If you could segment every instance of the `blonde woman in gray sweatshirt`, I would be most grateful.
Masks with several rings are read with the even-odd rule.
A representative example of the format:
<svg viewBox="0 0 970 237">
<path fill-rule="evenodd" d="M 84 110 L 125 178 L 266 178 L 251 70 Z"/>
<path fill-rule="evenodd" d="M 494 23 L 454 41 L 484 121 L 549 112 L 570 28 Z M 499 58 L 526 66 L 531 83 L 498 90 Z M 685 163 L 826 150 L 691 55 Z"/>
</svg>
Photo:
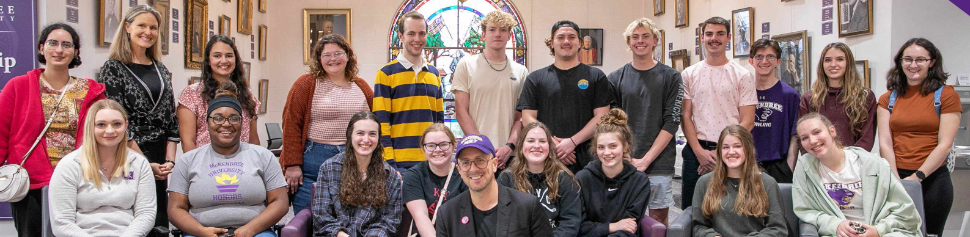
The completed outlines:
<svg viewBox="0 0 970 237">
<path fill-rule="evenodd" d="M 54 236 L 146 236 L 153 227 L 156 213 L 156 199 L 153 172 L 146 158 L 140 154 L 128 149 L 125 144 L 128 139 L 126 113 L 119 103 L 112 100 L 101 100 L 94 103 L 88 111 L 84 127 L 83 142 L 80 148 L 64 157 L 54 171 L 49 186 L 50 220 Z"/>
</svg>

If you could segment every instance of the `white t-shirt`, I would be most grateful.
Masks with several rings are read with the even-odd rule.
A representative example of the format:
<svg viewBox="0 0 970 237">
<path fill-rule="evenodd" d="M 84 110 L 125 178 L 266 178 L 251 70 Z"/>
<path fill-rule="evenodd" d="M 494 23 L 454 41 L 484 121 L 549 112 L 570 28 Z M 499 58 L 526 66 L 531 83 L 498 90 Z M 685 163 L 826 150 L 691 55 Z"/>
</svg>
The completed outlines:
<svg viewBox="0 0 970 237">
<path fill-rule="evenodd" d="M 845 156 L 846 162 L 842 170 L 838 172 L 832 170 L 820 163 L 819 166 L 819 173 L 823 183 L 824 188 L 830 197 L 834 200 L 848 220 L 863 222 L 865 219 L 863 208 L 863 183 L 861 177 L 861 163 L 857 154 L 850 151 L 845 151 Z"/>
<path fill-rule="evenodd" d="M 511 126 L 514 122 L 515 109 L 522 89 L 523 83 L 528 75 L 526 67 L 514 61 L 510 56 L 505 62 L 489 64 L 482 53 L 463 58 L 458 64 L 453 75 L 452 91 L 462 91 L 469 94 L 469 103 L 468 110 L 469 114 L 475 122 L 478 132 L 489 137 L 495 147 L 505 146 L 510 133 Z"/>
</svg>

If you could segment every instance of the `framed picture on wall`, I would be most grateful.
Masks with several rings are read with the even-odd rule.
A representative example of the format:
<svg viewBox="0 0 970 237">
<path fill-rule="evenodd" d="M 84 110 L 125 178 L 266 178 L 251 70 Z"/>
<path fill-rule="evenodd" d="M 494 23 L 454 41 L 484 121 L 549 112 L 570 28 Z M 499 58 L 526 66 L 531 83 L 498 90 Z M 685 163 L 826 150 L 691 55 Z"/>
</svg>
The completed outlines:
<svg viewBox="0 0 970 237">
<path fill-rule="evenodd" d="M 268 87 L 269 80 L 267 79 L 261 79 L 259 82 L 258 99 L 260 103 L 259 112 L 259 114 L 265 114 L 267 113 L 267 109 Z"/>
<path fill-rule="evenodd" d="M 352 33 L 351 28 L 352 13 L 351 9 L 303 9 L 303 28 L 304 64 L 310 63 L 310 49 L 313 43 L 325 35 L 330 34 L 338 34 L 344 36 L 347 42 L 352 44 Z"/>
<path fill-rule="evenodd" d="M 734 57 L 748 57 L 750 52 L 750 47 L 753 41 L 754 37 L 753 20 L 754 16 L 753 12 L 753 8 L 749 7 L 747 8 L 743 8 L 732 11 L 732 35 L 733 53 Z"/>
<path fill-rule="evenodd" d="M 838 32 L 840 38 L 846 37 L 872 34 L 873 22 L 873 9 L 872 0 L 838 0 L 837 8 L 838 6 Z"/>
<path fill-rule="evenodd" d="M 871 73 L 868 60 L 856 60 L 855 62 L 855 66 L 860 75 L 864 78 L 864 86 L 867 88 L 871 88 Z"/>
<path fill-rule="evenodd" d="M 121 24 L 122 4 L 120 0 L 100 0 L 98 34 L 98 45 L 103 46 L 109 46 L 113 41 L 117 32 L 118 28 Z"/>
<path fill-rule="evenodd" d="M 653 0 L 654 10 L 654 15 L 657 16 L 661 15 L 665 13 L 665 1 L 667 0 Z"/>
<path fill-rule="evenodd" d="M 258 0 L 258 11 L 262 13 L 266 13 L 267 3 L 270 0 Z"/>
<path fill-rule="evenodd" d="M 267 26 L 261 24 L 259 27 L 258 48 L 258 52 L 259 60 L 264 61 L 266 60 L 267 54 L 267 47 L 268 41 L 267 43 L 268 30 Z"/>
<path fill-rule="evenodd" d="M 810 46 L 810 38 L 805 30 L 772 36 L 771 38 L 779 43 L 781 50 L 776 75 L 787 84 L 801 93 L 806 93 L 811 89 L 810 82 L 810 70 L 805 70 L 811 65 L 809 60 Z"/>
<path fill-rule="evenodd" d="M 243 66 L 243 72 L 247 81 L 251 78 L 251 63 L 249 62 L 242 62 Z"/>
<path fill-rule="evenodd" d="M 191 85 L 197 83 L 197 82 L 201 82 L 201 77 L 191 76 L 193 77 L 190 77 L 187 83 L 189 83 L 186 85 Z"/>
<path fill-rule="evenodd" d="M 689 66 L 690 66 L 690 58 L 687 49 L 681 49 L 679 50 L 671 51 L 670 53 L 671 63 L 671 67 L 677 71 L 681 72 Z"/>
<path fill-rule="evenodd" d="M 158 30 L 158 40 L 161 40 L 160 45 L 161 51 L 163 55 L 169 55 L 169 43 L 170 25 L 171 13 L 170 0 L 154 0 L 153 5 L 156 11 L 158 11 L 163 19 L 160 20 L 160 24 Z M 172 27 L 177 27 L 177 25 L 173 25 Z"/>
<path fill-rule="evenodd" d="M 237 29 L 238 32 L 243 34 L 248 35 L 252 34 L 252 22 L 253 8 L 252 4 L 253 0 L 237 0 L 237 20 L 238 24 Z"/>
<path fill-rule="evenodd" d="M 186 14 L 185 20 L 186 24 L 184 37 L 185 41 L 185 64 L 186 68 L 195 69 L 201 69 L 201 63 L 204 57 L 204 47 L 207 41 L 208 5 L 207 0 L 186 0 L 185 12 Z"/>
<path fill-rule="evenodd" d="M 656 37 L 658 38 L 658 43 L 654 49 L 654 55 L 653 57 L 658 63 L 663 64 L 665 63 L 664 51 L 665 39 L 665 32 L 664 30 L 660 30 L 660 35 Z"/>
<path fill-rule="evenodd" d="M 580 29 L 579 36 L 582 40 L 582 44 L 579 53 L 580 62 L 592 66 L 602 66 L 603 42 L 603 29 Z"/>
<path fill-rule="evenodd" d="M 231 36 L 231 18 L 225 15 L 221 15 L 219 18 L 219 29 L 218 31 L 220 35 L 229 36 Z"/>
<path fill-rule="evenodd" d="M 675 0 L 675 27 L 679 28 L 686 27 L 689 23 L 689 0 Z"/>
</svg>

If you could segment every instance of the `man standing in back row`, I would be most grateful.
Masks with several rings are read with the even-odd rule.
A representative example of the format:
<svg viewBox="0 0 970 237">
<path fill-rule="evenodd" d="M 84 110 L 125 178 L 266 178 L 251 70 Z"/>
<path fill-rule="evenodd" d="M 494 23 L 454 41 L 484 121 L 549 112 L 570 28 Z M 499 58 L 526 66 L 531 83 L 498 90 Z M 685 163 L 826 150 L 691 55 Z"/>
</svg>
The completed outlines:
<svg viewBox="0 0 970 237">
<path fill-rule="evenodd" d="M 588 139 L 593 135 L 596 125 L 604 114 L 608 112 L 610 103 L 613 98 L 610 91 L 610 86 L 605 74 L 599 69 L 580 63 L 578 53 L 581 47 L 581 40 L 578 36 L 579 26 L 573 22 L 565 20 L 555 23 L 552 29 L 552 39 L 547 39 L 546 43 L 555 59 L 554 64 L 533 72 L 527 77 L 516 109 L 522 113 L 522 123 L 526 125 L 537 121 L 546 124 L 553 134 L 558 158 L 574 173 L 584 168 L 590 160 Z"/>
<path fill-rule="evenodd" d="M 727 126 L 737 124 L 751 130 L 754 124 L 755 107 L 757 100 L 754 81 L 749 71 L 739 64 L 728 59 L 726 55 L 726 44 L 731 42 L 730 22 L 720 17 L 712 17 L 702 24 L 700 39 L 707 49 L 706 59 L 689 67 L 682 72 L 684 88 L 683 115 L 682 129 L 689 145 L 682 150 L 683 170 L 682 207 L 692 206 L 693 196 L 697 181 L 701 175 L 713 171 L 717 155 L 715 151 L 720 133 Z"/>
<path fill-rule="evenodd" d="M 776 41 L 768 39 L 759 39 L 753 43 L 748 61 L 755 68 L 756 85 L 758 102 L 754 127 L 752 131 L 758 164 L 761 169 L 779 183 L 791 183 L 793 178 L 793 169 L 798 147 L 795 137 L 796 133 L 796 123 L 800 99 L 799 93 L 776 76 L 776 69 L 779 64 L 780 46 Z"/>
</svg>

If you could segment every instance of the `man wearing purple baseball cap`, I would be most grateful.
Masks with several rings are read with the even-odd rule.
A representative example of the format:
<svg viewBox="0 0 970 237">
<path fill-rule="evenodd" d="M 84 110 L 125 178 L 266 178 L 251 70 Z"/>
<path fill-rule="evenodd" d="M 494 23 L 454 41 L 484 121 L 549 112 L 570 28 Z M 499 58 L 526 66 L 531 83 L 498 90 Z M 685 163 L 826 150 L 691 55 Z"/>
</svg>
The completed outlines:
<svg viewBox="0 0 970 237">
<path fill-rule="evenodd" d="M 456 160 L 458 169 L 463 181 L 468 186 L 469 191 L 461 194 L 442 206 L 435 224 L 435 228 L 439 237 L 446 236 L 474 236 L 481 237 L 504 236 L 552 236 L 551 226 L 547 223 L 548 219 L 536 197 L 498 184 L 495 180 L 494 174 L 497 169 L 497 161 L 495 157 L 495 149 L 490 140 L 484 135 L 471 134 L 465 136 L 458 145 Z"/>
</svg>

